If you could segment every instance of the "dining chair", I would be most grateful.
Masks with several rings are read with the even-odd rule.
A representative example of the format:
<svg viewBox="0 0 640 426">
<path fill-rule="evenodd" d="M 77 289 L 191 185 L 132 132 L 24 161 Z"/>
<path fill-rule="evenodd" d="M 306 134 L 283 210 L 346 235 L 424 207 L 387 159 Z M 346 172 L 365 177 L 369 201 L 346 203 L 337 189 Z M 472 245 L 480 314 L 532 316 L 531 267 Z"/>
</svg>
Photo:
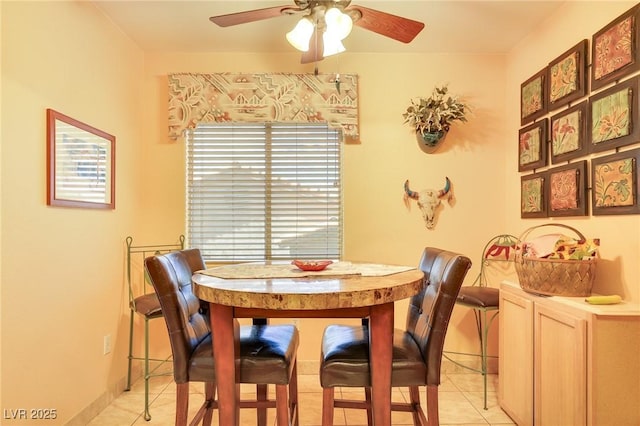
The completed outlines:
<svg viewBox="0 0 640 426">
<path fill-rule="evenodd" d="M 500 234 L 490 239 L 484 246 L 481 257 L 480 272 L 472 284 L 461 288 L 456 300 L 456 304 L 472 309 L 474 314 L 480 349 L 479 353 L 445 352 L 444 357 L 459 366 L 483 375 L 483 393 L 484 409 L 488 410 L 487 399 L 487 388 L 488 360 L 497 358 L 497 356 L 488 354 L 488 337 L 491 326 L 499 311 L 499 289 L 488 286 L 487 273 L 486 269 L 489 263 L 496 262 L 513 262 L 518 238 L 509 234 Z M 471 356 L 480 358 L 480 368 L 460 362 L 460 360 L 452 358 L 450 354 L 461 356 Z"/>
<path fill-rule="evenodd" d="M 392 387 L 409 387 L 410 403 L 391 402 L 392 411 L 412 412 L 414 425 L 439 426 L 438 401 L 442 354 L 447 327 L 457 296 L 471 263 L 469 257 L 436 248 L 426 247 L 423 252 L 418 268 L 424 272 L 424 288 L 410 299 L 404 330 L 395 329 L 393 338 Z M 367 410 L 368 424 L 372 425 L 371 398 L 371 382 L 369 360 L 369 331 L 367 323 L 355 326 L 334 324 L 327 326 L 323 333 L 321 349 L 320 380 L 323 389 L 322 426 L 333 425 L 334 408 L 359 408 Z M 365 400 L 335 399 L 335 387 L 361 387 L 365 389 Z M 427 412 L 426 417 L 420 403 L 419 386 L 426 386 Z"/>
<path fill-rule="evenodd" d="M 180 426 L 186 425 L 188 420 L 189 386 L 190 382 L 205 382 L 205 400 L 189 424 L 194 425 L 202 421 L 204 425 L 211 425 L 213 410 L 218 407 L 215 398 L 215 360 L 213 355 L 212 338 L 209 319 L 209 303 L 199 300 L 192 290 L 192 273 L 206 268 L 200 249 L 186 249 L 181 251 L 149 257 L 145 260 L 145 265 L 161 305 L 168 330 L 173 357 L 173 372 L 177 390 L 175 425 Z M 259 319 L 253 325 L 240 325 L 239 383 L 256 384 L 256 399 L 240 401 L 240 408 L 257 408 L 257 425 L 266 426 L 268 408 L 276 408 L 276 426 L 298 426 L 297 350 L 299 343 L 299 334 L 296 326 L 287 324 L 277 325 L 267 324 L 265 320 Z M 275 400 L 268 398 L 268 385 L 275 385 Z"/>
<path fill-rule="evenodd" d="M 154 377 L 170 375 L 171 371 L 166 372 L 163 368 L 167 362 L 171 362 L 170 358 L 154 358 L 150 356 L 149 345 L 149 328 L 151 320 L 162 318 L 163 314 L 159 301 L 145 271 L 144 264 L 145 258 L 151 255 L 161 254 L 184 249 L 185 237 L 181 234 L 177 242 L 164 244 L 142 245 L 134 244 L 133 237 L 129 236 L 125 238 L 126 246 L 126 275 L 129 297 L 130 320 L 129 325 L 129 344 L 127 382 L 125 392 L 131 389 L 133 360 L 143 361 L 144 395 L 144 417 L 148 422 L 151 418 L 149 407 L 149 380 Z M 144 351 L 142 355 L 138 355 L 134 349 L 134 318 L 138 314 L 144 321 L 143 337 L 144 341 Z"/>
</svg>

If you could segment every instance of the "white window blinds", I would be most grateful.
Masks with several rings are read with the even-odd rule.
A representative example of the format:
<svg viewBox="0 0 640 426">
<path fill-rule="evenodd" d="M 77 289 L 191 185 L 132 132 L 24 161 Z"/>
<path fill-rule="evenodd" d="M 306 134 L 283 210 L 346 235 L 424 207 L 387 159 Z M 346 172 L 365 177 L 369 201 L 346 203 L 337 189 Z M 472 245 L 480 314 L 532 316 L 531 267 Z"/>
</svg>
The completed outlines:
<svg viewBox="0 0 640 426">
<path fill-rule="evenodd" d="M 189 132 L 187 146 L 187 225 L 190 245 L 201 249 L 206 261 L 231 262 L 285 259 L 340 259 L 342 246 L 341 167 L 340 132 L 322 123 L 217 123 L 202 124 Z"/>
</svg>

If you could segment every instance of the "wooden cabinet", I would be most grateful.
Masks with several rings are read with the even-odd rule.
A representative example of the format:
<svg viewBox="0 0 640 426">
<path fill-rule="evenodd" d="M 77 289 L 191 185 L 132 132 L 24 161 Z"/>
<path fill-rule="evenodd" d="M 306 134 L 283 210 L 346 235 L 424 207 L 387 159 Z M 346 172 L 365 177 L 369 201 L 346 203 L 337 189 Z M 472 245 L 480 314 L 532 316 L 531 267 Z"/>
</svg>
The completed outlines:
<svg viewBox="0 0 640 426">
<path fill-rule="evenodd" d="M 531 426 L 533 421 L 533 301 L 514 292 L 501 291 L 500 298 L 499 349 L 499 403 L 504 410 L 519 426 Z"/>
<path fill-rule="evenodd" d="M 630 304 L 593 306 L 586 303 L 583 297 L 549 297 L 532 295 L 523 291 L 517 284 L 505 282 L 501 283 L 499 344 L 499 402 L 504 411 L 519 425 L 591 425 L 640 425 L 640 305 Z"/>
</svg>

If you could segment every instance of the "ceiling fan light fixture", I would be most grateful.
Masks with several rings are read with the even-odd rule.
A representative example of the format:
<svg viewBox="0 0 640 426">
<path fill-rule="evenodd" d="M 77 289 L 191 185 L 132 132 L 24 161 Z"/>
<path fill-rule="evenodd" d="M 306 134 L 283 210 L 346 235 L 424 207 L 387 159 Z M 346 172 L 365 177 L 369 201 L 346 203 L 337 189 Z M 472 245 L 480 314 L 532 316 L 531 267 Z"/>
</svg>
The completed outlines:
<svg viewBox="0 0 640 426">
<path fill-rule="evenodd" d="M 336 7 L 331 7 L 325 14 L 326 32 L 331 32 L 333 36 L 343 41 L 350 33 L 353 27 L 353 19 Z"/>
<path fill-rule="evenodd" d="M 333 34 L 326 30 L 323 36 L 323 45 L 324 43 L 323 57 L 327 57 L 333 55 L 344 52 L 346 50 L 341 40 Z"/>
<path fill-rule="evenodd" d="M 314 25 L 308 17 L 303 17 L 296 25 L 293 30 L 292 30 L 286 34 L 286 38 L 291 45 L 295 48 L 306 53 L 309 49 L 309 43 L 313 33 L 314 29 Z"/>
</svg>

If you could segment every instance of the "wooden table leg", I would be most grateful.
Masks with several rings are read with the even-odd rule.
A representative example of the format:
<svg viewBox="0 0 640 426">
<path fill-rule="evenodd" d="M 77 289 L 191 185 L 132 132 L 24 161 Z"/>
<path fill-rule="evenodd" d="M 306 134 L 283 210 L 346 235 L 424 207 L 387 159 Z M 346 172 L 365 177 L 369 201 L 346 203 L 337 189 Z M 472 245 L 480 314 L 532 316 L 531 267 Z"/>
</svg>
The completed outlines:
<svg viewBox="0 0 640 426">
<path fill-rule="evenodd" d="M 371 309 L 370 322 L 370 331 L 369 335 L 370 341 L 370 356 L 372 391 L 372 400 L 374 425 L 379 426 L 387 426 L 391 425 L 391 379 L 393 332 L 394 324 L 394 302 L 379 305 L 375 305 Z"/>
<path fill-rule="evenodd" d="M 233 314 L 233 307 L 210 303 L 210 317 L 213 340 L 213 353 L 215 360 L 216 381 L 218 392 L 219 426 L 239 426 L 239 408 L 240 392 L 239 373 L 236 368 L 236 358 L 239 353 L 239 325 Z"/>
</svg>

